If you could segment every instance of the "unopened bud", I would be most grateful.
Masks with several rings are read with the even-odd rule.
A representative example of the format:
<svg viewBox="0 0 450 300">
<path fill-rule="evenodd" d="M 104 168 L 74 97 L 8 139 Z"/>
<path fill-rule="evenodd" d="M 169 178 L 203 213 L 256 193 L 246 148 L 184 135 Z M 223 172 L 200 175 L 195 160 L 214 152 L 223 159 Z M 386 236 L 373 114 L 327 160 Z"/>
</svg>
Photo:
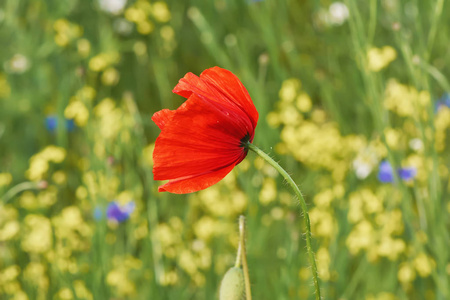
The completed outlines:
<svg viewBox="0 0 450 300">
<path fill-rule="evenodd" d="M 220 295 L 219 300 L 241 300 L 244 293 L 245 288 L 244 277 L 242 269 L 237 267 L 231 267 L 226 273 L 223 278 L 220 289 Z"/>
</svg>

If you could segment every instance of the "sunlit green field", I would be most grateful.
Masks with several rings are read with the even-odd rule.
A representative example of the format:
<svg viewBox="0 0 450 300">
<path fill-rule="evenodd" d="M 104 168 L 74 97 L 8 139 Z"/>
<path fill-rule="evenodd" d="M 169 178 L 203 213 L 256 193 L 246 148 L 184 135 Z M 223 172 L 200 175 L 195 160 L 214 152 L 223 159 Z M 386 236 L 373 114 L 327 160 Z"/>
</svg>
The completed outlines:
<svg viewBox="0 0 450 300">
<path fill-rule="evenodd" d="M 246 216 L 247 254 L 253 299 L 315 299 L 310 266 L 305 246 L 305 227 L 298 200 L 275 170 L 252 152 L 222 182 L 202 191 L 185 195 L 158 193 L 152 172 L 152 153 L 159 130 L 150 118 L 162 108 L 177 109 L 186 99 L 172 93 L 173 88 L 188 71 L 198 75 L 204 70 L 217 65 L 236 74 L 248 90 L 260 115 L 253 143 L 268 153 L 288 171 L 301 189 L 308 206 L 322 298 L 343 300 L 450 299 L 450 2 L 442 0 L 323 1 L 180 0 L 157 1 L 143 0 L 0 0 L 0 299 L 81 299 L 217 299 L 222 277 L 235 262 L 239 235 L 238 217 Z M 113 207 L 123 215 L 114 218 Z"/>
</svg>

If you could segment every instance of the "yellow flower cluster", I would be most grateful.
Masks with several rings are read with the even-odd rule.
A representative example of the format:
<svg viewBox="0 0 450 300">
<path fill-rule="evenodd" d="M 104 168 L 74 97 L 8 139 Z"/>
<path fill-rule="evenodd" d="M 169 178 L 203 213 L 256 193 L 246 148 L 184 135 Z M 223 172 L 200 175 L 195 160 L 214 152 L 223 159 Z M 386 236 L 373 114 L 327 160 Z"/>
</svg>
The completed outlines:
<svg viewBox="0 0 450 300">
<path fill-rule="evenodd" d="M 93 300 L 93 298 L 92 294 L 88 289 L 86 286 L 85 282 L 81 280 L 76 280 L 72 283 L 71 287 L 66 287 L 62 288 L 57 292 L 56 297 L 55 299 L 62 300 L 84 299 L 89 300 Z"/>
<path fill-rule="evenodd" d="M 10 184 L 12 181 L 12 175 L 10 173 L 4 172 L 5 173 L 0 173 L 0 187 L 6 186 Z"/>
<path fill-rule="evenodd" d="M 154 31 L 154 23 L 150 20 L 150 16 L 154 21 L 161 23 L 165 23 L 171 20 L 171 14 L 165 2 L 159 1 L 152 3 L 145 0 L 139 0 L 133 4 L 133 5 L 126 9 L 125 14 L 125 18 L 130 21 L 136 24 L 138 32 L 143 35 L 147 35 Z"/>
<path fill-rule="evenodd" d="M 116 52 L 103 52 L 93 57 L 89 60 L 89 69 L 95 72 L 100 72 L 106 70 L 107 68 L 116 64 L 120 61 L 120 54 Z"/>
<path fill-rule="evenodd" d="M 26 283 L 37 289 L 37 299 L 45 299 L 46 292 L 49 286 L 49 280 L 47 276 L 48 268 L 44 263 L 40 262 L 35 262 L 31 261 L 26 267 L 23 271 L 23 277 Z"/>
<path fill-rule="evenodd" d="M 338 223 L 335 217 L 333 204 L 343 198 L 345 191 L 343 184 L 337 184 L 330 189 L 324 189 L 315 195 L 313 200 L 315 205 L 309 212 L 312 231 L 317 237 L 321 238 L 321 244 L 322 244 L 317 253 L 317 265 L 320 278 L 325 281 L 334 280 L 336 276 L 330 266 L 331 262 L 330 253 L 328 247 L 334 241 L 339 229 Z"/>
<path fill-rule="evenodd" d="M 96 92 L 93 88 L 88 86 L 85 86 L 79 90 L 73 97 L 72 96 L 68 105 L 64 111 L 64 116 L 68 119 L 74 119 L 75 123 L 80 127 L 82 127 L 86 125 L 88 121 L 89 117 L 89 110 L 86 105 L 92 101 L 95 98 Z"/>
<path fill-rule="evenodd" d="M 423 252 L 419 252 L 414 254 L 411 259 L 402 263 L 399 268 L 397 274 L 399 281 L 403 284 L 406 289 L 411 289 L 414 280 L 416 279 L 417 275 L 421 277 L 427 277 L 431 275 L 433 270 L 436 266 L 435 261 L 429 256 Z"/>
<path fill-rule="evenodd" d="M 29 253 L 44 254 L 50 251 L 53 245 L 53 236 L 51 223 L 49 219 L 41 215 L 34 214 L 30 214 L 25 217 L 24 222 L 24 234 L 21 240 L 21 246 L 24 251 Z"/>
<path fill-rule="evenodd" d="M 16 265 L 9 265 L 0 264 L 0 295 L 14 295 L 13 299 L 28 299 L 27 294 L 23 292 L 22 285 L 36 289 L 35 299 L 46 299 L 48 295 L 49 283 L 49 263 L 53 271 L 58 270 L 59 274 L 67 272 L 74 274 L 87 271 L 89 267 L 81 265 L 77 260 L 76 254 L 90 250 L 90 242 L 92 234 L 92 229 L 83 219 L 80 209 L 75 206 L 70 206 L 63 209 L 60 214 L 50 218 L 38 213 L 27 213 L 19 224 L 19 212 L 9 204 L 0 208 L 0 242 L 14 240 L 19 240 L 22 253 L 31 259 L 21 269 Z M 72 285 L 73 289 L 63 288 L 58 292 L 58 299 L 75 299 L 75 297 L 85 299 L 92 299 L 92 295 L 82 280 L 75 280 Z M 42 191 L 36 196 L 39 198 L 46 191 Z M 37 209 L 34 207 L 26 209 Z"/>
<path fill-rule="evenodd" d="M 8 241 L 16 238 L 19 233 L 20 229 L 20 225 L 17 219 L 18 213 L 16 209 L 11 205 L 7 205 L 3 206 L 0 206 L 0 242 Z"/>
<path fill-rule="evenodd" d="M 92 171 L 85 171 L 82 180 L 84 185 L 79 186 L 76 191 L 76 195 L 78 199 L 82 201 L 87 200 L 88 196 L 91 199 L 114 199 L 114 197 L 117 193 L 120 184 L 120 180 L 115 176 L 109 176 L 103 172 L 99 171 L 98 172 Z"/>
<path fill-rule="evenodd" d="M 19 199 L 19 204 L 20 202 L 21 207 L 25 208 L 29 210 L 33 210 L 50 207 L 57 202 L 57 190 L 55 186 L 50 186 L 45 189 L 41 191 L 37 194 L 31 191 L 27 191 L 23 192 Z"/>
<path fill-rule="evenodd" d="M 85 251 L 89 249 L 90 245 L 88 241 L 92 234 L 92 229 L 84 221 L 80 209 L 76 206 L 68 206 L 63 209 L 60 214 L 52 218 L 52 223 L 55 229 L 54 235 L 58 243 L 71 250 L 65 252 L 81 251 Z M 69 257 L 71 253 L 67 253 L 67 257 Z M 55 248 L 58 249 L 59 245 Z"/>
<path fill-rule="evenodd" d="M 66 47 L 73 41 L 78 38 L 82 36 L 83 32 L 83 28 L 80 25 L 74 24 L 65 19 L 59 19 L 54 22 L 53 27 L 55 31 L 55 35 L 54 40 L 56 44 L 62 47 Z"/>
<path fill-rule="evenodd" d="M 397 55 L 396 50 L 390 46 L 385 46 L 381 48 L 376 48 L 374 47 L 369 49 L 367 53 L 367 58 L 368 68 L 370 71 L 377 72 L 387 67 L 390 63 L 396 59 Z"/>
<path fill-rule="evenodd" d="M 283 84 L 279 92 L 280 100 L 277 104 L 277 110 L 268 115 L 268 120 L 269 124 L 275 127 L 282 125 L 281 136 L 282 143 L 277 146 L 276 150 L 282 154 L 290 154 L 300 162 L 313 169 L 324 169 L 333 173 L 334 180 L 339 181 L 343 180 L 350 165 L 351 160 L 366 141 L 364 137 L 355 135 L 342 136 L 336 123 L 327 120 L 325 112 L 320 109 L 313 109 L 311 99 L 305 92 L 301 90 L 301 82 L 297 79 L 288 79 Z"/>
<path fill-rule="evenodd" d="M 8 299 L 28 300 L 27 294 L 22 290 L 20 281 L 18 277 L 21 271 L 19 266 L 16 265 L 12 265 L 0 270 L 0 295 L 4 295 L 11 298 Z"/>
<path fill-rule="evenodd" d="M 388 81 L 385 91 L 384 107 L 402 117 L 412 117 L 419 118 L 423 120 L 427 120 L 427 109 L 430 104 L 430 95 L 428 91 L 419 91 L 414 87 L 401 84 L 396 79 L 392 79 Z"/>
<path fill-rule="evenodd" d="M 196 206 L 200 206 L 203 211 L 212 216 L 217 217 L 236 217 L 244 211 L 247 207 L 247 196 L 237 188 L 236 177 L 235 173 L 233 171 L 223 179 L 221 183 L 217 184 L 212 187 L 199 192 L 191 197 L 193 203 L 192 204 Z"/>
<path fill-rule="evenodd" d="M 402 212 L 398 209 L 386 211 L 384 207 L 384 197 L 389 194 L 389 200 L 394 202 L 396 198 L 392 195 L 393 191 L 388 187 L 381 187 L 378 194 L 374 194 L 370 189 L 364 189 L 353 192 L 350 196 L 349 201 L 349 207 L 348 220 L 353 224 L 353 229 L 348 236 L 346 242 L 349 252 L 355 255 L 362 250 L 366 251 L 370 261 L 374 261 L 380 257 L 385 257 L 391 260 L 397 260 L 402 253 L 406 250 L 406 245 L 404 241 L 400 236 L 403 232 Z"/>
<path fill-rule="evenodd" d="M 96 117 L 96 121 L 98 122 L 98 137 L 105 140 L 109 140 L 117 137 L 122 129 L 130 126 L 131 119 L 129 117 L 121 108 L 116 106 L 116 104 L 114 100 L 110 98 L 104 98 L 93 110 Z M 120 138 L 124 139 L 123 142 L 127 142 L 127 139 L 129 139 L 129 135 L 125 132 L 123 132 Z"/>
<path fill-rule="evenodd" d="M 202 273 L 211 266 L 211 249 L 208 248 L 204 240 L 200 239 L 195 239 L 191 244 L 183 240 L 183 236 L 185 231 L 185 227 L 182 221 L 178 217 L 173 217 L 166 223 L 160 223 L 154 232 L 157 239 L 161 244 L 163 255 L 169 259 L 175 261 L 183 271 L 189 275 L 197 286 L 201 286 L 205 284 L 205 275 Z M 160 279 L 160 282 L 164 285 L 175 285 L 178 281 L 178 275 L 172 270 L 164 273 Z M 198 224 L 203 222 L 206 225 L 215 225 L 210 222 L 203 220 L 194 225 L 194 231 L 197 232 L 199 226 Z"/>
<path fill-rule="evenodd" d="M 131 297 L 135 296 L 136 292 L 136 288 L 135 284 L 129 277 L 129 273 L 134 270 L 138 270 L 142 268 L 142 261 L 130 255 L 126 255 L 125 257 L 117 256 L 113 258 L 113 267 L 111 271 L 107 274 L 106 280 L 107 284 L 115 289 L 116 294 L 120 297 Z"/>
<path fill-rule="evenodd" d="M 445 107 L 440 108 L 437 113 L 434 121 L 435 133 L 435 147 L 438 152 L 443 152 L 445 149 L 447 142 L 447 138 L 446 136 L 448 132 L 448 129 L 450 129 L 450 108 L 445 106 Z"/>
<path fill-rule="evenodd" d="M 34 155 L 30 159 L 30 164 L 29 168 L 26 172 L 26 177 L 33 181 L 42 180 L 49 169 L 49 162 L 60 163 L 65 159 L 66 155 L 66 150 L 63 148 L 51 145 L 45 148 L 40 152 Z"/>
</svg>

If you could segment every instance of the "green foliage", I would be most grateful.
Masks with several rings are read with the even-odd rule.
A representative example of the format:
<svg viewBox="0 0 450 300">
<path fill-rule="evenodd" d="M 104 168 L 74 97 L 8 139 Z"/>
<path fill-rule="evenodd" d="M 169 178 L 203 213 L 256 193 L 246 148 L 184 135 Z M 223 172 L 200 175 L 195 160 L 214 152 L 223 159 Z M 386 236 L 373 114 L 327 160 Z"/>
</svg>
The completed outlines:
<svg viewBox="0 0 450 300">
<path fill-rule="evenodd" d="M 449 39 L 450 20 L 446 17 L 450 4 L 442 0 L 424 1 L 382 0 L 333 2 L 329 1 L 222 0 L 162 1 L 137 0 L 119 1 L 4 0 L 0 2 L 0 250 L 0 299 L 218 299 L 221 278 L 234 263 L 237 244 L 237 217 L 243 213 L 247 219 L 247 253 L 253 299 L 314 299 L 305 246 L 303 222 L 296 199 L 275 171 L 252 153 L 219 184 L 191 195 L 159 194 L 152 176 L 152 148 L 160 129 L 150 121 L 151 115 L 162 108 L 175 109 L 185 100 L 170 91 L 187 71 L 197 74 L 214 65 L 229 69 L 239 77 L 251 95 L 260 116 L 254 143 L 277 159 L 300 186 L 309 207 L 315 252 L 324 299 L 449 299 L 450 128 Z M 124 222 L 107 218 L 106 211 L 113 201 L 123 208 L 133 202 L 136 208 Z M 383 160 L 392 166 L 391 179 L 378 175 Z M 414 176 L 406 177 L 402 170 L 413 170 Z"/>
</svg>

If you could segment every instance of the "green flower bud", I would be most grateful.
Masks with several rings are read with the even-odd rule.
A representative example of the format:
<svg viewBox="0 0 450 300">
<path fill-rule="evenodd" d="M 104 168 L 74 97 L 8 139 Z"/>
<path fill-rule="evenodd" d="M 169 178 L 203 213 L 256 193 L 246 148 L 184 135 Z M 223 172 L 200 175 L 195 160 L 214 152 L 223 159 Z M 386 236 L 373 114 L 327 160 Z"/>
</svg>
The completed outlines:
<svg viewBox="0 0 450 300">
<path fill-rule="evenodd" d="M 244 275 L 242 269 L 237 267 L 231 267 L 226 273 L 223 278 L 220 289 L 220 295 L 219 300 L 241 300 L 244 294 L 245 286 L 244 279 Z"/>
</svg>

